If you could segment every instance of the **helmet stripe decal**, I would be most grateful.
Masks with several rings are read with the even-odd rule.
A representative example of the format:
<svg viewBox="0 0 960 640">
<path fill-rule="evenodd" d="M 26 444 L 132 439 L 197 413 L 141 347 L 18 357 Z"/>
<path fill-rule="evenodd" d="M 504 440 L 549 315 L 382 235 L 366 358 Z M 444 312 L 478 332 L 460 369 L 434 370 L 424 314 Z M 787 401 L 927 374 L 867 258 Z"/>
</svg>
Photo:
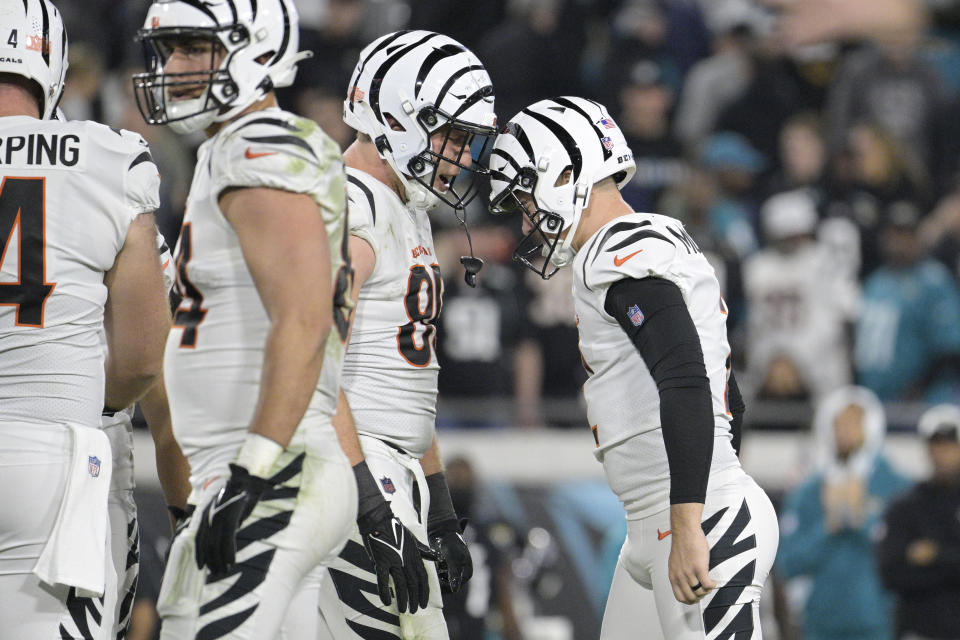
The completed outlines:
<svg viewBox="0 0 960 640">
<path fill-rule="evenodd" d="M 374 55 L 384 48 L 388 46 L 395 40 L 409 32 L 409 30 L 404 30 L 398 32 L 387 38 L 371 51 L 356 69 L 356 73 L 351 79 L 348 89 L 349 92 L 355 86 L 367 63 Z M 354 111 L 354 101 L 350 99 L 349 106 L 350 110 Z"/>
<path fill-rule="evenodd" d="M 436 64 L 443 59 L 466 51 L 465 47 L 450 43 L 434 49 L 426 58 L 422 63 L 416 78 L 414 96 L 417 97 L 424 81 Z"/>
<path fill-rule="evenodd" d="M 252 19 L 255 21 L 257 17 L 258 9 L 258 4 L 257 0 L 250 0 L 252 15 Z"/>
<path fill-rule="evenodd" d="M 511 166 L 515 171 L 519 173 L 522 169 L 515 159 L 502 149 L 495 148 L 491 151 L 491 155 L 493 155 L 504 158 Z"/>
<path fill-rule="evenodd" d="M 227 3 L 231 10 L 232 18 L 232 22 L 235 24 L 238 20 L 238 16 L 234 0 L 226 0 Z"/>
<path fill-rule="evenodd" d="M 460 69 L 449 77 L 434 101 L 434 106 L 439 110 L 442 103 L 446 95 L 457 79 L 458 79 L 470 71 L 479 70 L 484 70 L 483 65 L 471 65 Z"/>
<path fill-rule="evenodd" d="M 208 7 L 198 0 L 180 0 L 188 5 L 193 7 L 207 15 L 215 24 L 219 25 L 219 21 L 217 20 L 216 16 Z"/>
<path fill-rule="evenodd" d="M 49 49 L 49 28 L 50 28 L 48 11 L 44 0 L 39 0 L 39 5 L 41 9 L 42 19 L 42 35 L 43 41 L 41 47 L 42 56 L 48 68 L 50 64 Z"/>
<path fill-rule="evenodd" d="M 573 110 L 587 120 L 597 137 L 603 153 L 604 161 L 612 157 L 612 151 L 603 144 L 603 135 L 596 125 L 587 113 L 583 111 L 581 107 L 574 102 L 564 97 L 559 97 L 554 99 L 555 102 Z"/>
<path fill-rule="evenodd" d="M 440 35 L 431 32 L 416 42 L 406 46 L 390 56 L 377 70 L 373 76 L 371 84 L 371 93 L 369 101 L 375 116 L 378 120 L 382 121 L 382 115 L 379 104 L 379 96 L 383 78 L 386 73 L 394 64 L 408 53 L 423 44 L 429 40 L 439 36 Z M 434 104 L 439 104 L 439 100 Z"/>
<path fill-rule="evenodd" d="M 25 18 L 28 14 L 28 0 L 22 0 L 24 8 L 24 10 Z"/>
<path fill-rule="evenodd" d="M 283 56 L 288 46 L 290 38 L 290 17 L 286 2 L 284 0 L 280 0 L 280 5 L 283 17 L 284 30 L 281 44 L 277 53 L 274 57 L 272 62 L 282 59 Z"/>
<path fill-rule="evenodd" d="M 505 128 L 506 132 L 514 136 L 524 150 L 530 162 L 534 164 L 534 158 L 532 146 L 526 133 L 520 125 L 512 122 L 508 122 Z"/>
<path fill-rule="evenodd" d="M 490 97 L 494 94 L 492 85 L 487 85 L 482 87 L 469 96 L 452 115 L 454 119 L 458 118 L 461 114 L 474 104 L 486 97 Z"/>
<path fill-rule="evenodd" d="M 541 123 L 544 126 L 556 137 L 567 153 L 571 160 L 573 167 L 572 181 L 576 182 L 582 168 L 582 156 L 573 137 L 558 123 L 545 115 L 532 111 L 528 108 L 524 108 L 522 112 Z"/>
</svg>

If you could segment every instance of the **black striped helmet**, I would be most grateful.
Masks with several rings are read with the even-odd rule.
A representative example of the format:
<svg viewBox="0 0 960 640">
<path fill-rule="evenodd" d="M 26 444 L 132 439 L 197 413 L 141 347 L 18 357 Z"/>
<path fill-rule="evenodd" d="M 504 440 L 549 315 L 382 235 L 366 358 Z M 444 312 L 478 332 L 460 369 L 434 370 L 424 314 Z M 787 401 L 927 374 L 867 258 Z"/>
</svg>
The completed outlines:
<svg viewBox="0 0 960 640">
<path fill-rule="evenodd" d="M 560 97 L 540 101 L 522 110 L 505 125 L 497 137 L 490 157 L 491 211 L 496 214 L 524 212 L 533 223 L 533 228 L 519 244 L 513 257 L 546 278 L 571 262 L 574 254 L 571 244 L 583 210 L 588 206 L 593 185 L 611 176 L 619 188 L 623 187 L 635 173 L 634 159 L 622 132 L 602 105 L 591 100 L 577 97 Z M 522 205 L 516 192 L 523 192 L 532 196 L 536 208 L 532 211 Z M 558 184 L 567 169 L 571 171 L 569 181 Z M 534 264 L 535 255 L 540 251 L 546 259 Z"/>
<path fill-rule="evenodd" d="M 134 75 L 133 82 L 138 105 L 145 120 L 150 124 L 170 124 L 173 129 L 182 133 L 204 129 L 214 122 L 222 122 L 230 119 L 274 89 L 291 85 L 295 79 L 297 62 L 313 54 L 299 51 L 298 13 L 292 0 L 155 0 L 148 11 L 144 26 L 136 36 L 144 44 L 147 72 Z M 226 52 L 219 66 L 214 61 L 216 46 L 211 49 L 211 62 L 206 72 L 165 74 L 164 68 L 171 52 L 171 43 L 178 41 L 200 40 L 212 42 Z M 198 86 L 206 83 L 206 90 L 198 97 L 186 100 L 171 100 L 170 89 Z M 198 82 L 197 75 L 206 77 Z"/>
<path fill-rule="evenodd" d="M 49 0 L 3 0 L 0 4 L 0 73 L 8 73 L 24 77 L 38 84 L 43 98 L 39 107 L 42 119 L 50 119 L 54 113 L 62 95 L 67 67 L 67 37 L 60 13 Z"/>
<path fill-rule="evenodd" d="M 389 163 L 404 185 L 409 203 L 429 209 L 442 201 L 455 208 L 463 208 L 476 192 L 476 176 L 486 172 L 479 164 L 487 143 L 496 133 L 493 86 L 485 68 L 474 54 L 452 38 L 428 31 L 399 31 L 380 37 L 363 50 L 351 78 L 344 106 L 344 122 L 373 140 L 381 156 Z M 454 177 L 438 174 L 441 157 L 460 168 Z M 431 135 L 439 131 L 447 132 L 441 143 L 431 144 Z M 449 146 L 451 134 L 467 144 Z M 434 186 L 439 177 L 444 187 Z"/>
</svg>

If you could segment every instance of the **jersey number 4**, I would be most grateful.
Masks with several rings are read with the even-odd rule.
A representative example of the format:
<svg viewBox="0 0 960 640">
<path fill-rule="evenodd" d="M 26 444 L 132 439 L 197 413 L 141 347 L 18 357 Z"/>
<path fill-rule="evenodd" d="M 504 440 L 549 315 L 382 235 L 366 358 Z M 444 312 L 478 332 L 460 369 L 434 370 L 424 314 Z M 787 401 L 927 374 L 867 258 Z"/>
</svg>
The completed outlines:
<svg viewBox="0 0 960 640">
<path fill-rule="evenodd" d="M 45 179 L 4 177 L 0 187 L 0 236 L 3 240 L 3 246 L 0 252 L 0 267 L 7 262 L 9 249 L 16 243 L 17 280 L 13 282 L 0 282 L 0 305 L 16 306 L 16 326 L 44 327 L 44 304 L 57 283 L 46 282 L 45 241 Z"/>
<path fill-rule="evenodd" d="M 411 266 L 408 282 L 408 287 L 404 300 L 405 309 L 410 322 L 400 327 L 397 336 L 398 350 L 408 363 L 416 367 L 427 367 L 432 360 L 435 343 L 435 330 L 434 323 L 440 312 L 442 304 L 442 280 L 439 266 L 434 264 L 428 268 L 422 265 Z"/>
<path fill-rule="evenodd" d="M 183 299 L 173 315 L 173 326 L 184 329 L 179 347 L 192 349 L 196 347 L 199 326 L 208 311 L 202 307 L 203 298 L 200 292 L 188 278 L 188 264 L 192 257 L 192 224 L 188 222 L 183 224 L 180 235 L 175 262 L 177 270 L 176 286 L 177 292 Z"/>
</svg>

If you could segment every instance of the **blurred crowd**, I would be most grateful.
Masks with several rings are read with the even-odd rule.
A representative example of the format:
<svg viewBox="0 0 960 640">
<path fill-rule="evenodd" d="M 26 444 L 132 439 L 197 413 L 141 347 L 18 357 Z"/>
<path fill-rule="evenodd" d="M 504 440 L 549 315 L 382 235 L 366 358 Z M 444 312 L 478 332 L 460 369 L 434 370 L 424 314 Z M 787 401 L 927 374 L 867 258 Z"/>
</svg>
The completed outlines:
<svg viewBox="0 0 960 640">
<path fill-rule="evenodd" d="M 785 497 L 776 579 L 792 579 L 786 594 L 808 638 L 889 638 L 896 626 L 911 639 L 960 637 L 955 618 L 960 595 L 960 411 L 941 409 L 919 425 L 930 456 L 931 478 L 902 494 L 909 485 L 882 456 L 886 405 L 960 402 L 960 109 L 960 0 L 335 0 L 299 0 L 302 48 L 315 52 L 300 68 L 296 85 L 280 94 L 282 105 L 315 120 L 345 148 L 353 136 L 340 117 L 349 77 L 362 46 L 384 32 L 406 27 L 442 31 L 476 51 L 493 78 L 501 123 L 535 100 L 558 95 L 583 95 L 607 104 L 634 152 L 638 170 L 623 195 L 635 209 L 678 217 L 713 263 L 725 292 L 734 363 L 754 426 L 785 421 L 755 407 L 797 400 L 818 408 L 811 432 L 814 450 L 805 480 Z M 583 381 L 569 283 L 545 283 L 510 260 L 519 231 L 488 214 L 480 197 L 466 210 L 475 252 L 486 261 L 477 289 L 464 285 L 457 258 L 467 252 L 467 238 L 451 211 L 438 212 L 436 246 L 446 285 L 440 328 L 440 426 L 584 425 L 578 394 Z M 143 123 L 132 96 L 130 75 L 142 70 L 142 54 L 134 38 L 150 0 L 57 0 L 71 37 L 70 68 L 62 106 L 69 119 L 94 119 L 144 135 L 163 174 L 160 227 L 171 245 L 176 241 L 199 138 L 185 139 Z M 780 624 L 781 636 L 791 638 L 791 623 Z"/>
<path fill-rule="evenodd" d="M 660 212 L 681 219 L 714 264 L 726 293 L 735 365 L 748 399 L 814 401 L 830 390 L 855 381 L 874 391 L 884 403 L 954 401 L 960 396 L 960 119 L 953 117 L 960 106 L 960 0 L 804 0 L 487 0 L 471 3 L 441 0 L 301 0 L 301 47 L 315 52 L 300 68 L 296 85 L 281 95 L 282 104 L 315 120 L 345 148 L 353 136 L 340 117 L 349 76 L 361 48 L 378 34 L 404 27 L 440 30 L 472 47 L 487 67 L 494 82 L 501 123 L 535 99 L 566 94 L 585 95 L 608 105 L 632 147 L 639 169 L 623 193 L 635 210 Z M 479 197 L 467 212 L 476 251 L 487 262 L 477 290 L 461 285 L 457 258 L 466 252 L 466 239 L 450 211 L 437 216 L 438 246 L 447 285 L 441 327 L 441 398 L 474 399 L 440 415 L 447 424 L 580 424 L 577 395 L 582 381 L 571 302 L 563 285 L 548 286 L 510 261 L 517 232 L 489 215 Z M 191 142 L 141 122 L 128 79 L 142 67 L 142 54 L 132 36 L 140 26 L 149 0 L 60 0 L 71 38 L 70 71 L 62 107 L 70 119 L 92 118 L 145 135 L 163 172 L 162 232 L 174 243 L 193 166 Z M 514 398 L 507 409 L 491 410 L 485 398 Z"/>
</svg>

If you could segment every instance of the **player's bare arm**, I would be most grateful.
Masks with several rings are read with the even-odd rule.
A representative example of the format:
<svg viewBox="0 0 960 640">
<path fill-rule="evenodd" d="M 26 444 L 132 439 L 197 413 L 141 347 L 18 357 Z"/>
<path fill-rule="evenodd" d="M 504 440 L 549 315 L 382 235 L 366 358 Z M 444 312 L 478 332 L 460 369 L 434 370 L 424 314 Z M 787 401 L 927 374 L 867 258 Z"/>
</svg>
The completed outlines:
<svg viewBox="0 0 960 640">
<path fill-rule="evenodd" d="M 176 521 L 183 517 L 191 487 L 189 482 L 190 466 L 174 436 L 165 384 L 162 378 L 141 398 L 139 405 L 149 428 L 154 443 L 156 463 L 159 480 L 166 505 L 171 509 L 172 524 L 176 527 Z"/>
<path fill-rule="evenodd" d="M 351 414 L 349 404 L 342 388 L 339 392 L 337 411 L 332 420 L 340 444 L 350 463 L 354 467 L 365 459 L 357 436 L 356 427 Z M 352 267 L 354 271 L 354 279 L 351 295 L 356 306 L 360 289 L 370 276 L 376 264 L 376 256 L 373 249 L 367 241 L 355 236 L 350 236 L 348 241 Z M 351 335 L 353 315 L 351 320 L 347 335 L 347 344 Z"/>
<path fill-rule="evenodd" d="M 324 347 L 332 325 L 331 265 L 325 226 L 318 207 L 309 196 L 265 188 L 228 189 L 220 198 L 220 207 L 237 234 L 245 259 L 272 325 L 265 344 L 263 370 L 258 401 L 249 430 L 286 448 L 300 422 L 314 392 L 321 369 Z M 266 470 L 247 469 L 255 475 L 264 475 Z"/>
<path fill-rule="evenodd" d="M 170 327 L 170 314 L 156 247 L 156 231 L 153 214 L 140 214 L 131 224 L 124 244 L 112 268 L 105 275 L 104 282 L 108 290 L 108 297 L 104 311 L 104 324 L 107 338 L 106 385 L 105 403 L 107 407 L 118 408 L 129 406 L 144 394 L 162 374 L 164 344 Z"/>
</svg>

